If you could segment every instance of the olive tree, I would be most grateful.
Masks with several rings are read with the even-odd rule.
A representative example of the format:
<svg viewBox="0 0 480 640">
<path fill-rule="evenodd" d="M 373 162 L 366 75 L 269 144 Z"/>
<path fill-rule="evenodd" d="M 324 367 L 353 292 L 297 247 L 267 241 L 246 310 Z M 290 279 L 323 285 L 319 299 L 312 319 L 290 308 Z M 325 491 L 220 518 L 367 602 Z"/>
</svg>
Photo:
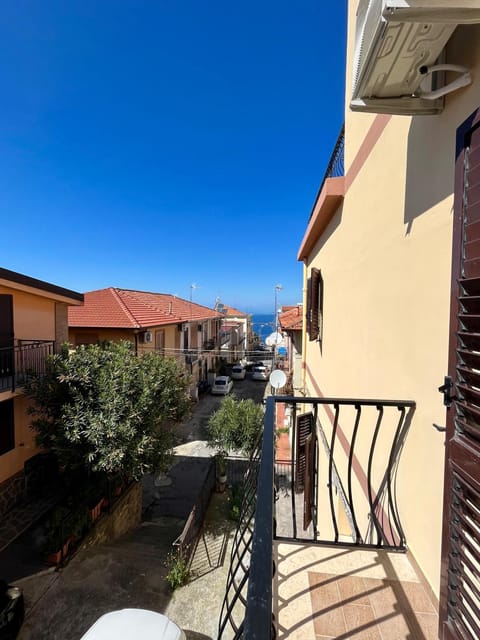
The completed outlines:
<svg viewBox="0 0 480 640">
<path fill-rule="evenodd" d="M 263 427 L 264 413 L 262 407 L 250 399 L 238 400 L 231 396 L 227 396 L 222 402 L 219 409 L 210 417 L 207 428 L 208 434 L 208 445 L 221 454 L 225 454 L 233 452 L 240 452 L 248 457 L 253 451 Z"/>
<path fill-rule="evenodd" d="M 155 353 L 136 355 L 130 343 L 122 342 L 82 347 L 70 352 L 65 345 L 61 353 L 50 356 L 47 361 L 45 374 L 32 378 L 26 385 L 26 393 L 32 401 L 30 411 L 38 445 L 55 453 L 63 469 L 73 471 L 82 471 L 109 476 L 120 475 L 138 480 L 144 473 L 168 468 L 174 439 L 173 425 L 187 415 L 190 405 L 187 392 L 189 381 L 183 369 L 172 359 L 165 358 Z"/>
</svg>

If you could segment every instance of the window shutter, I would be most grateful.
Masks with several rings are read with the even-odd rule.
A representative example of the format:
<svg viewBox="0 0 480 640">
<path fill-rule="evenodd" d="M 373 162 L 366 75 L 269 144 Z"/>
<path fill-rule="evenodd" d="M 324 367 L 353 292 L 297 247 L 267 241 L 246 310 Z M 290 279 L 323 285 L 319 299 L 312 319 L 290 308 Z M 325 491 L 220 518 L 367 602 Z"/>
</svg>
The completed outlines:
<svg viewBox="0 0 480 640">
<path fill-rule="evenodd" d="M 320 271 L 317 269 L 312 269 L 311 282 L 311 325 L 310 340 L 315 340 L 318 338 L 319 330 L 319 293 Z"/>
<path fill-rule="evenodd" d="M 307 438 L 305 444 L 305 460 L 306 464 L 305 469 L 304 509 L 303 527 L 306 531 L 312 520 L 312 514 L 314 503 L 315 477 L 315 443 L 313 433 L 310 433 Z"/>
<path fill-rule="evenodd" d="M 295 478 L 295 491 L 298 493 L 304 492 L 306 464 L 306 444 L 308 436 L 312 433 L 313 418 L 313 414 L 311 412 L 297 416 L 296 433 L 296 455 Z"/>
<path fill-rule="evenodd" d="M 312 294 L 312 279 L 308 277 L 307 284 L 307 292 L 306 315 L 306 329 L 309 336 L 310 340 L 312 340 L 311 335 L 311 308 L 312 300 L 311 302 Z"/>
</svg>

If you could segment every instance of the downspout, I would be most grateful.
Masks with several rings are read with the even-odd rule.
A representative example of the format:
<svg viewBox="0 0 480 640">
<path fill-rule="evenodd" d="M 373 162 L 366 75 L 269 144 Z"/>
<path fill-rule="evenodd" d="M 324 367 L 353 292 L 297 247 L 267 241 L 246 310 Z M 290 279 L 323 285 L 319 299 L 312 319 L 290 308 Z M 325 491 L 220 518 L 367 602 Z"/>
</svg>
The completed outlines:
<svg viewBox="0 0 480 640">
<path fill-rule="evenodd" d="M 301 363 L 302 371 L 302 391 L 305 396 L 307 387 L 306 384 L 306 358 L 307 340 L 306 336 L 307 332 L 307 324 L 306 319 L 308 311 L 307 306 L 307 291 L 308 271 L 306 261 L 305 259 L 303 262 L 303 277 L 302 300 L 302 365 Z"/>
</svg>

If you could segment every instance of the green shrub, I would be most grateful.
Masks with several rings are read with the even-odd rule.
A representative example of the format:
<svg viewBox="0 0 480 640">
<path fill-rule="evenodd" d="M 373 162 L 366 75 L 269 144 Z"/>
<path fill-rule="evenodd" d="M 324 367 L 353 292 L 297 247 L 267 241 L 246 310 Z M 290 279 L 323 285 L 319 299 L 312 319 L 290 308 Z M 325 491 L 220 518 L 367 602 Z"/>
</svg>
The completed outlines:
<svg viewBox="0 0 480 640">
<path fill-rule="evenodd" d="M 228 514 L 230 519 L 236 522 L 238 522 L 240 518 L 241 508 L 243 497 L 244 492 L 242 486 L 238 484 L 234 484 L 231 488 L 230 494 L 228 499 L 229 505 L 229 509 Z"/>
<path fill-rule="evenodd" d="M 166 566 L 168 570 L 166 577 L 166 579 L 172 591 L 188 583 L 190 578 L 190 573 L 189 562 L 186 556 L 186 553 L 179 550 L 175 552 L 171 552 L 167 557 Z"/>
</svg>

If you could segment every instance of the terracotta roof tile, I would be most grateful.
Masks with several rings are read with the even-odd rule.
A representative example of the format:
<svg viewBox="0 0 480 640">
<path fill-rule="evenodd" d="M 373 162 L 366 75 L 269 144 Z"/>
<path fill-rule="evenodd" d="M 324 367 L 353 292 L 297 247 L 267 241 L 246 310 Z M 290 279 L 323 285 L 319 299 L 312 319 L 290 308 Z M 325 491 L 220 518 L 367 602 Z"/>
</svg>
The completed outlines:
<svg viewBox="0 0 480 640">
<path fill-rule="evenodd" d="M 290 330 L 301 331 L 303 327 L 303 309 L 302 305 L 298 305 L 293 307 L 287 307 L 289 309 L 279 314 L 279 319 L 280 327 L 284 330 Z M 283 307 L 284 310 L 286 307 Z"/>
<path fill-rule="evenodd" d="M 239 317 L 246 317 L 249 315 L 245 313 L 227 305 L 223 305 L 226 312 L 224 315 L 228 316 Z"/>
<path fill-rule="evenodd" d="M 74 327 L 144 328 L 172 324 L 180 322 L 203 320 L 223 316 L 210 308 L 167 294 L 156 293 L 122 289 L 110 287 L 110 288 L 88 292 L 84 294 L 84 306 L 69 308 L 69 326 Z"/>
</svg>

